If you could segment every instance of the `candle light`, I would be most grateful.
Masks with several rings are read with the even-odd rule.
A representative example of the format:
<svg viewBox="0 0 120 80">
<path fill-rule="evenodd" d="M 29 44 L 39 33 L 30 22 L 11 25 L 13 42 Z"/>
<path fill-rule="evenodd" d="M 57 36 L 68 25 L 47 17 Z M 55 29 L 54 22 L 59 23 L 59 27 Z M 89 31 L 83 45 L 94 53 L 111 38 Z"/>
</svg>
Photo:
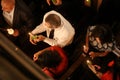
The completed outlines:
<svg viewBox="0 0 120 80">
<path fill-rule="evenodd" d="M 14 29 L 10 28 L 8 29 L 7 30 L 8 34 L 13 35 L 14 33 Z"/>
<path fill-rule="evenodd" d="M 92 72 L 96 74 L 97 72 L 94 66 L 93 64 L 92 66 L 92 62 L 90 60 L 86 60 L 88 66 L 92 71 Z"/>
<path fill-rule="evenodd" d="M 83 50 L 86 54 L 88 51 L 86 45 L 83 45 Z"/>
<path fill-rule="evenodd" d="M 88 65 L 92 65 L 92 62 L 90 60 L 86 60 L 86 61 Z"/>
<path fill-rule="evenodd" d="M 86 49 L 86 45 L 83 45 L 83 49 Z"/>
<path fill-rule="evenodd" d="M 90 7 L 91 5 L 91 0 L 84 0 L 84 2 L 85 6 L 86 6 Z"/>
</svg>

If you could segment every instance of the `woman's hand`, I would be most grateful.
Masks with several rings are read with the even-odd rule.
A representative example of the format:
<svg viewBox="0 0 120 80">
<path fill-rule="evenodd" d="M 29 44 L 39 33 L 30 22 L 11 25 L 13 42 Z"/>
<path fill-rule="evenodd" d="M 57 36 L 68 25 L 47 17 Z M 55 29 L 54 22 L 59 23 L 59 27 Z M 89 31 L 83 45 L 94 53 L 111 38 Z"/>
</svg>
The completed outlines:
<svg viewBox="0 0 120 80">
<path fill-rule="evenodd" d="M 83 45 L 83 51 L 86 53 L 88 53 L 89 49 L 89 47 L 85 45 Z"/>
<path fill-rule="evenodd" d="M 37 53 L 35 53 L 33 57 L 33 61 L 37 61 L 38 60 L 39 54 Z"/>
<path fill-rule="evenodd" d="M 96 56 L 96 53 L 92 51 L 90 52 L 89 53 L 90 56 L 93 60 Z"/>
</svg>

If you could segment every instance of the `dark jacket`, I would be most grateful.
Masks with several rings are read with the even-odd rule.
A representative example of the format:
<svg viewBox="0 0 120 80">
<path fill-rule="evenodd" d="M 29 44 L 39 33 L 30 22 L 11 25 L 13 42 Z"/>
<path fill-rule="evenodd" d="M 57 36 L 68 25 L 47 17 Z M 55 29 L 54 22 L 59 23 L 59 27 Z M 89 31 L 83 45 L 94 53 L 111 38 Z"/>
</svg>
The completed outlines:
<svg viewBox="0 0 120 80">
<path fill-rule="evenodd" d="M 34 19 L 33 15 L 31 11 L 27 5 L 21 0 L 15 0 L 15 6 L 13 18 L 13 22 L 12 26 L 8 25 L 5 21 L 2 14 L 2 9 L 0 12 L 0 22 L 1 20 L 0 28 L 1 28 L 5 29 L 10 27 L 14 29 L 17 29 L 19 31 L 19 35 L 18 37 L 14 37 L 14 36 L 8 34 L 7 31 L 1 30 L 0 31 L 2 31 L 5 35 L 9 39 L 16 45 L 24 50 L 28 49 L 26 48 L 30 46 L 29 38 L 28 33 L 29 32 L 36 26 L 34 23 L 35 22 Z"/>
</svg>

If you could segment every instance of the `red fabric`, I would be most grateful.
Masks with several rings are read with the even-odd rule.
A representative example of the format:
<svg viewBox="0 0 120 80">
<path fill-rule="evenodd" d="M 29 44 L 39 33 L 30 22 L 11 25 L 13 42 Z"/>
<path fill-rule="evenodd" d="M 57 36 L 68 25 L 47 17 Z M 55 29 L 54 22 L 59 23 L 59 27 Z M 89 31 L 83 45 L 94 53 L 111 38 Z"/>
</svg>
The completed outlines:
<svg viewBox="0 0 120 80">
<path fill-rule="evenodd" d="M 59 75 L 63 73 L 67 69 L 68 66 L 68 59 L 63 49 L 57 46 L 52 46 L 49 48 L 50 50 L 55 50 L 58 51 L 59 55 L 61 56 L 62 59 L 61 63 L 56 68 L 49 68 L 49 70 L 47 70 L 46 68 L 43 69 L 44 72 L 48 75 L 52 77 L 54 77 L 54 75 L 50 72 L 51 71 L 57 75 Z M 50 70 L 50 71 L 49 70 Z"/>
<path fill-rule="evenodd" d="M 112 67 L 114 65 L 114 61 L 110 61 L 108 64 L 109 67 Z"/>
<path fill-rule="evenodd" d="M 103 74 L 101 78 L 101 80 L 112 80 L 113 76 L 112 72 L 108 70 L 108 71 Z M 110 67 L 112 67 L 114 65 L 114 61 L 113 60 L 109 62 L 108 65 Z"/>
<path fill-rule="evenodd" d="M 101 80 L 113 80 L 113 73 L 110 71 L 108 71 L 102 75 Z M 112 61 L 108 63 L 109 68 L 110 67 L 113 67 L 114 63 L 114 61 Z M 120 80 L 120 76 L 117 76 L 117 80 Z"/>
<path fill-rule="evenodd" d="M 112 80 L 113 74 L 112 76 L 112 72 L 108 71 L 106 73 L 105 72 L 101 78 L 101 80 Z"/>
<path fill-rule="evenodd" d="M 106 74 L 105 72 L 101 78 L 101 80 L 113 80 L 113 73 L 111 71 L 107 71 Z M 118 74 L 117 79 L 118 80 L 120 80 L 120 76 Z"/>
</svg>

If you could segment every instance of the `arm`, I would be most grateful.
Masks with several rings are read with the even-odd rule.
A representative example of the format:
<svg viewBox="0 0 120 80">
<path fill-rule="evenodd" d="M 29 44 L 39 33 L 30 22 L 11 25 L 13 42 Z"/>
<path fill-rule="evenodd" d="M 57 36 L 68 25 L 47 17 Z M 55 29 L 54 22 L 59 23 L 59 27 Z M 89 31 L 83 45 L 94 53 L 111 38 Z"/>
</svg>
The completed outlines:
<svg viewBox="0 0 120 80">
<path fill-rule="evenodd" d="M 40 25 L 36 26 L 36 28 L 30 32 L 33 34 L 33 35 L 41 33 L 45 31 L 46 30 L 44 24 L 42 22 Z"/>
<path fill-rule="evenodd" d="M 43 53 L 45 51 L 50 49 L 50 47 L 46 48 L 35 53 L 34 52 L 33 60 L 36 61 L 38 59 L 39 55 Z"/>
<path fill-rule="evenodd" d="M 97 58 L 97 56 L 100 57 L 104 57 L 105 56 L 110 52 L 106 51 L 104 52 L 97 53 L 95 54 Z"/>
<path fill-rule="evenodd" d="M 45 39 L 45 37 L 41 35 L 38 36 L 37 34 L 45 31 L 45 29 L 43 23 L 42 23 L 36 27 L 33 31 L 29 33 L 30 39 L 29 37 L 29 41 L 33 44 L 36 45 L 36 43 Z"/>
<path fill-rule="evenodd" d="M 103 57 L 107 55 L 109 52 L 108 51 L 102 52 L 95 52 L 91 51 L 89 54 L 91 58 L 99 57 Z"/>
<path fill-rule="evenodd" d="M 58 30 L 55 30 L 54 35 L 54 39 L 46 38 L 45 38 L 44 42 L 45 42 L 52 46 L 58 46 L 63 47 L 67 45 L 71 44 L 74 37 L 75 32 L 74 29 L 75 28 L 70 27 L 68 26 L 70 25 L 66 25 L 64 26 Z M 69 27 L 65 27 L 66 26 L 67 26 Z"/>
<path fill-rule="evenodd" d="M 84 47 L 83 45 L 83 48 L 85 53 L 87 53 L 89 49 L 89 38 L 88 33 L 89 33 L 87 29 L 86 37 L 85 41 L 86 40 Z"/>
<path fill-rule="evenodd" d="M 62 33 L 65 35 L 58 35 L 54 37 L 56 38 L 52 39 L 46 37 L 44 40 L 44 42 L 45 42 L 52 46 L 57 46 L 62 47 L 66 46 L 69 41 L 70 37 L 66 34 Z"/>
</svg>

